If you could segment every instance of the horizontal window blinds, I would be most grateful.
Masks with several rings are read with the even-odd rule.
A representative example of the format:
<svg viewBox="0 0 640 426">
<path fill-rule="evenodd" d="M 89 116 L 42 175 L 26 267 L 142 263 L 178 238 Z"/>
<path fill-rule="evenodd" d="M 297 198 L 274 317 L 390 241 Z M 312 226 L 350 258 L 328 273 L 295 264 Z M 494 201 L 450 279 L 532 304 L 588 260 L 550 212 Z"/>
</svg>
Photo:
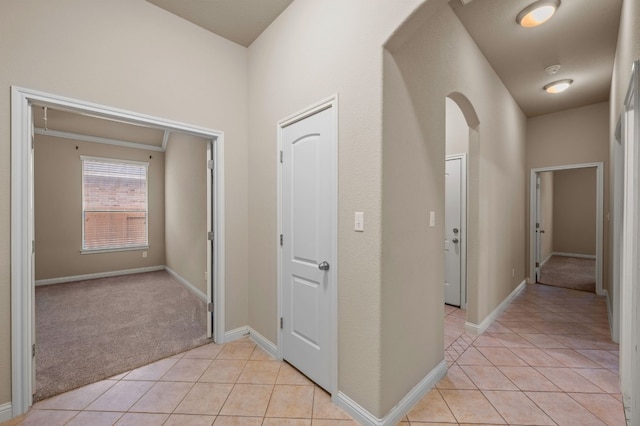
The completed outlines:
<svg viewBox="0 0 640 426">
<path fill-rule="evenodd" d="M 83 250 L 111 250 L 148 246 L 148 221 L 147 192 L 148 163 L 86 157 L 82 157 L 83 190 Z"/>
</svg>

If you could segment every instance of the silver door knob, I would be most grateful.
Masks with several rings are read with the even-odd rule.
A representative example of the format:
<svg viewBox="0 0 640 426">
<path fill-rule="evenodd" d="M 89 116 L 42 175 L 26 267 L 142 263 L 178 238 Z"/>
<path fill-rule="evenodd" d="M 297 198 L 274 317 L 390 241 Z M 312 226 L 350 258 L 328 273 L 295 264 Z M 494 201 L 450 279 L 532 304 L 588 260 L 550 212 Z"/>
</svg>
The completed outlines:
<svg viewBox="0 0 640 426">
<path fill-rule="evenodd" d="M 456 244 L 459 242 L 458 238 L 453 238 L 452 241 L 455 245 Z"/>
<path fill-rule="evenodd" d="M 328 262 L 326 261 L 322 261 L 318 266 L 319 269 L 324 271 L 325 270 L 329 270 L 330 266 Z"/>
<path fill-rule="evenodd" d="M 459 229 L 457 228 L 453 228 L 453 233 L 457 234 L 459 231 Z"/>
</svg>

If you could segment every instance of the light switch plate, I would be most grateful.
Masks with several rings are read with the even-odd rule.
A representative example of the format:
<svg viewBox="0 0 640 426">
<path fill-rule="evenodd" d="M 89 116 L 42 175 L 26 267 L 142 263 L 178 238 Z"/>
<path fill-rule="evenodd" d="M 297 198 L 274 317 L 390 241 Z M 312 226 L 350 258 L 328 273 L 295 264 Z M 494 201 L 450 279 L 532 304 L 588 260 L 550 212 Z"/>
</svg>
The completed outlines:
<svg viewBox="0 0 640 426">
<path fill-rule="evenodd" d="M 364 213 L 362 212 L 355 212 L 354 217 L 354 230 L 358 232 L 364 232 Z"/>
<path fill-rule="evenodd" d="M 431 227 L 435 227 L 435 213 L 434 211 L 430 211 L 429 218 L 429 226 Z"/>
</svg>

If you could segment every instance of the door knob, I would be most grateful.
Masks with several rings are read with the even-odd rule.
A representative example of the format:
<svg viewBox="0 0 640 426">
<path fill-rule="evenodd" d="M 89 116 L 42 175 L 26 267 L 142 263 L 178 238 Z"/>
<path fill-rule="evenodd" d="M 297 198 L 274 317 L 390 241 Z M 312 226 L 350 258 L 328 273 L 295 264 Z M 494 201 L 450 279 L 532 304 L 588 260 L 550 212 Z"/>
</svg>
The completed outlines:
<svg viewBox="0 0 640 426">
<path fill-rule="evenodd" d="M 458 238 L 453 238 L 452 241 L 455 245 L 456 244 L 459 242 Z"/>
<path fill-rule="evenodd" d="M 457 228 L 453 228 L 453 233 L 457 234 L 459 231 L 459 229 Z"/>
<path fill-rule="evenodd" d="M 326 261 L 322 261 L 318 266 L 319 269 L 324 271 L 329 270 L 330 266 L 328 262 Z"/>
</svg>

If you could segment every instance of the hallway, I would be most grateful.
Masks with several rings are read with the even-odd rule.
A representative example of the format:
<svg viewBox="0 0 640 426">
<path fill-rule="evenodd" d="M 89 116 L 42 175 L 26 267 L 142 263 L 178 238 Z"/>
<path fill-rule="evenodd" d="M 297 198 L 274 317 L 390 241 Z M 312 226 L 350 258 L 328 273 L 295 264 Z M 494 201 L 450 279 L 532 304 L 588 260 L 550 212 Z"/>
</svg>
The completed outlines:
<svg viewBox="0 0 640 426">
<path fill-rule="evenodd" d="M 625 425 L 618 387 L 618 346 L 610 341 L 605 299 L 594 294 L 540 285 L 528 285 L 491 327 L 480 338 L 464 333 L 464 312 L 445 305 L 445 355 L 450 371 L 410 412 L 399 425 L 458 424 L 578 425 Z M 212 425 L 292 425 L 343 426 L 355 424 L 348 415 L 331 403 L 328 395 L 287 364 L 272 359 L 252 342 L 243 339 L 226 345 L 211 344 L 36 404 L 26 416 L 10 421 L 7 425 L 119 424 L 156 425 L 185 424 Z"/>
<path fill-rule="evenodd" d="M 618 384 L 618 345 L 610 341 L 605 298 L 589 293 L 541 285 L 528 285 L 498 319 L 479 337 L 467 335 L 464 331 L 464 311 L 445 305 L 445 357 L 449 366 L 448 374 L 407 416 L 411 424 L 448 423 L 516 424 L 525 425 L 625 425 L 624 416 Z"/>
</svg>

